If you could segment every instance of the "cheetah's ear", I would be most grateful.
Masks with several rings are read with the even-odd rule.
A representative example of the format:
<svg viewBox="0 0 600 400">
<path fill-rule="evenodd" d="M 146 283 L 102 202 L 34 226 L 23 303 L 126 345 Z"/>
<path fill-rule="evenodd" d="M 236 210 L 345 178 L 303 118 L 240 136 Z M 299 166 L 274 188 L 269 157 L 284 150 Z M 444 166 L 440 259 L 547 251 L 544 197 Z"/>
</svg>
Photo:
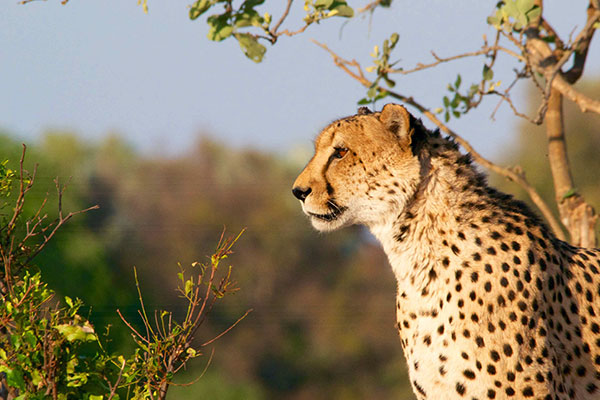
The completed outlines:
<svg viewBox="0 0 600 400">
<path fill-rule="evenodd" d="M 411 136 L 412 130 L 410 124 L 411 116 L 404 106 L 391 103 L 384 106 L 380 114 L 379 118 L 383 125 L 399 139 L 402 145 L 407 146 L 411 144 Z"/>
</svg>

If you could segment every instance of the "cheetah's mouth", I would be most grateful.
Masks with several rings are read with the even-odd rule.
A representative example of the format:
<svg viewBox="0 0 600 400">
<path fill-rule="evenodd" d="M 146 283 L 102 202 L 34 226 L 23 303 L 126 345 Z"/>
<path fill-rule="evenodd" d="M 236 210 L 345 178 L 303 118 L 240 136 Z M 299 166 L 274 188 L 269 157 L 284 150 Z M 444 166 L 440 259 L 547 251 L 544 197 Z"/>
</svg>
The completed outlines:
<svg viewBox="0 0 600 400">
<path fill-rule="evenodd" d="M 347 209 L 347 207 L 340 206 L 336 204 L 332 199 L 328 203 L 329 208 L 333 210 L 329 213 L 325 214 L 319 214 L 310 212 L 306 212 L 312 217 L 324 221 L 329 222 L 333 221 L 340 217 Z"/>
</svg>

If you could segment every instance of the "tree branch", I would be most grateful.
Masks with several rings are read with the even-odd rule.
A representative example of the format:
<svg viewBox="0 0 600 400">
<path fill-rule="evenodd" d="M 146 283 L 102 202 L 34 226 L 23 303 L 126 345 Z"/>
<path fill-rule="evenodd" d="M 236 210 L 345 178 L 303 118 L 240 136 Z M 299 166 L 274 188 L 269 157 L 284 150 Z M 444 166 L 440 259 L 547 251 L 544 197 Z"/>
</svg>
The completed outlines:
<svg viewBox="0 0 600 400">
<path fill-rule="evenodd" d="M 581 31 L 572 48 L 575 53 L 574 61 L 572 66 L 568 71 L 563 74 L 567 82 L 571 84 L 575 83 L 582 75 L 588 52 L 591 41 L 596 30 L 593 25 L 598 21 L 598 5 L 596 1 L 590 1 L 587 10 L 587 20 L 584 29 Z"/>
<path fill-rule="evenodd" d="M 595 31 L 594 25 L 600 20 L 600 11 L 590 3 L 587 20 L 585 26 L 577 36 L 570 47 L 557 59 L 549 44 L 539 38 L 539 31 L 530 28 L 526 33 L 528 38 L 523 52 L 528 55 L 527 63 L 531 66 L 533 70 L 543 75 L 546 80 L 545 99 L 549 98 L 551 89 L 555 89 L 579 106 L 582 112 L 592 111 L 600 115 L 600 101 L 590 98 L 573 88 L 571 84 L 581 76 L 591 40 Z M 560 69 L 568 60 L 575 51 L 574 66 L 565 74 L 561 74 Z"/>
<path fill-rule="evenodd" d="M 270 32 L 272 36 L 276 39 L 278 36 L 277 31 L 289 14 L 293 0 L 288 0 L 287 3 L 286 8 L 284 12 L 279 20 L 274 27 Z"/>
<path fill-rule="evenodd" d="M 444 58 L 438 56 L 434 51 L 430 52 L 436 61 L 426 64 L 419 63 L 413 68 L 407 70 L 401 69 L 390 69 L 385 72 L 392 73 L 399 73 L 405 75 L 426 69 L 432 68 L 437 66 L 440 64 L 464 58 L 473 57 L 481 55 L 487 55 L 490 53 L 501 51 L 506 53 L 516 58 L 521 61 L 525 58 L 511 50 L 497 44 L 490 46 L 486 44 L 479 50 L 464 53 Z"/>
</svg>

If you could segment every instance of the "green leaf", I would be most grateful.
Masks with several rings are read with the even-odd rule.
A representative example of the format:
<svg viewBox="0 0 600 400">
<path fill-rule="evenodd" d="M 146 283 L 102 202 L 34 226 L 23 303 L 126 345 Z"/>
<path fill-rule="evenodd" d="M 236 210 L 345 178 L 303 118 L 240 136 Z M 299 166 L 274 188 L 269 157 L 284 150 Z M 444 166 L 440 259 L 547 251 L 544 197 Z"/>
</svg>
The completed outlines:
<svg viewBox="0 0 600 400">
<path fill-rule="evenodd" d="M 27 331 L 23 333 L 23 342 L 27 343 L 29 346 L 33 348 L 37 343 L 37 339 L 34 334 L 30 331 Z"/>
<path fill-rule="evenodd" d="M 458 94 L 456 94 L 452 100 L 450 104 L 452 109 L 454 109 L 458 107 L 459 105 L 460 100 L 461 100 Z"/>
<path fill-rule="evenodd" d="M 383 76 L 383 78 L 387 85 L 391 88 L 393 88 L 395 85 L 395 81 L 394 81 L 390 79 L 386 76 Z"/>
<path fill-rule="evenodd" d="M 526 15 L 529 21 L 536 19 L 541 15 L 541 8 L 537 6 L 536 6 L 530 10 L 526 13 Z"/>
<path fill-rule="evenodd" d="M 245 33 L 236 33 L 235 36 L 239 43 L 241 48 L 247 57 L 253 61 L 257 63 L 261 62 L 263 58 L 266 51 L 265 47 L 259 43 L 255 37 L 249 34 Z"/>
<path fill-rule="evenodd" d="M 213 4 L 214 3 L 210 0 L 197 0 L 191 7 L 189 12 L 189 16 L 191 20 L 195 20 L 196 19 L 208 10 Z"/>
<path fill-rule="evenodd" d="M 103 395 L 92 395 L 90 394 L 88 398 L 90 400 L 103 400 Z"/>
<path fill-rule="evenodd" d="M 377 88 L 376 86 L 372 86 L 367 92 L 367 96 L 370 98 L 374 98 L 376 96 L 377 92 Z"/>
<path fill-rule="evenodd" d="M 391 46 L 394 47 L 398 41 L 399 39 L 399 34 L 397 33 L 393 33 L 390 37 Z"/>
<path fill-rule="evenodd" d="M 56 325 L 55 329 L 64 336 L 67 341 L 72 342 L 77 340 L 84 341 L 92 341 L 96 339 L 96 337 L 93 331 L 90 326 L 84 326 L 64 324 Z"/>
<path fill-rule="evenodd" d="M 381 90 L 377 95 L 376 97 L 375 95 L 374 101 L 383 99 L 389 95 L 389 92 L 385 91 L 386 90 Z"/>
<path fill-rule="evenodd" d="M 534 6 L 534 0 L 516 0 L 516 7 L 520 12 L 524 14 L 531 10 Z"/>
<path fill-rule="evenodd" d="M 354 11 L 350 6 L 344 5 L 340 5 L 336 7 L 331 11 L 335 14 L 328 14 L 331 16 L 336 16 L 348 18 L 352 18 L 354 15 Z"/>
<path fill-rule="evenodd" d="M 487 23 L 498 29 L 500 26 L 500 18 L 494 15 L 495 16 L 489 16 L 487 19 Z"/>
<path fill-rule="evenodd" d="M 458 74 L 456 80 L 454 84 L 455 88 L 458 89 L 462 81 L 461 76 L 462 75 Z"/>
<path fill-rule="evenodd" d="M 577 192 L 575 188 L 572 188 L 568 190 L 562 197 L 563 200 L 574 196 L 578 193 Z"/>
<path fill-rule="evenodd" d="M 187 354 L 191 357 L 196 357 L 197 355 L 197 351 L 193 348 L 188 348 L 186 351 Z"/>
<path fill-rule="evenodd" d="M 71 298 L 67 296 L 65 296 L 65 302 L 71 309 L 73 306 L 73 302 Z"/>
<path fill-rule="evenodd" d="M 194 286 L 193 281 L 190 279 L 185 282 L 185 287 L 184 291 L 187 297 L 192 290 Z"/>
<path fill-rule="evenodd" d="M 245 10 L 251 9 L 259 5 L 263 4 L 265 0 L 245 0 L 242 6 Z"/>
<path fill-rule="evenodd" d="M 235 25 L 237 27 L 241 27 L 254 26 L 259 27 L 263 24 L 264 20 L 256 11 L 251 9 L 241 14 L 236 14 Z"/>
<path fill-rule="evenodd" d="M 34 386 L 38 386 L 42 381 L 42 376 L 40 372 L 36 369 L 32 371 L 31 372 L 31 382 L 32 382 Z"/>
<path fill-rule="evenodd" d="M 371 103 L 371 101 L 369 99 L 365 98 L 361 99 L 360 99 L 357 104 L 360 105 L 367 105 Z"/>
<path fill-rule="evenodd" d="M 489 66 L 484 64 L 482 73 L 483 77 L 484 80 L 488 81 L 492 80 L 494 75 L 493 71 Z"/>
<path fill-rule="evenodd" d="M 517 16 L 517 20 L 513 27 L 514 27 L 515 30 L 520 30 L 524 28 L 527 25 L 528 21 L 527 17 L 525 14 L 521 14 Z"/>
<path fill-rule="evenodd" d="M 315 8 L 319 9 L 320 8 L 328 9 L 330 8 L 334 1 L 335 0 L 315 0 L 313 4 Z"/>
<path fill-rule="evenodd" d="M 520 12 L 515 3 L 514 0 L 508 0 L 504 5 L 500 11 L 506 15 L 507 17 L 511 17 L 516 18 L 520 15 Z"/>
<path fill-rule="evenodd" d="M 6 366 L 0 366 L 0 371 L 5 373 L 7 383 L 9 387 L 15 388 L 21 390 L 25 390 L 25 383 L 22 370 L 18 368 L 10 368 Z"/>
<path fill-rule="evenodd" d="M 450 104 L 449 98 L 446 96 L 444 96 L 443 99 L 443 103 L 446 108 L 448 108 Z"/>
<path fill-rule="evenodd" d="M 217 41 L 221 41 L 227 38 L 232 35 L 233 31 L 233 26 L 230 25 L 227 13 L 222 15 L 208 17 L 207 22 L 211 27 L 207 36 L 210 40 Z"/>
</svg>

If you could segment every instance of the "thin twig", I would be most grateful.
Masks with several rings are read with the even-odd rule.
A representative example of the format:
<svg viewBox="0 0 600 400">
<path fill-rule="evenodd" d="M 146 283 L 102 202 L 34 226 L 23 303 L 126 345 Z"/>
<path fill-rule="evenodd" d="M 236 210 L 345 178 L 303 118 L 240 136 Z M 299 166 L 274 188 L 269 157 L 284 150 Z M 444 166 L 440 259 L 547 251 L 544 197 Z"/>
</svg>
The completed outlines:
<svg viewBox="0 0 600 400">
<path fill-rule="evenodd" d="M 284 12 L 279 20 L 274 27 L 270 32 L 274 37 L 278 37 L 277 31 L 289 14 L 293 0 L 287 0 L 287 3 L 286 8 Z"/>
<path fill-rule="evenodd" d="M 220 338 L 231 330 L 240 322 L 251 312 L 254 310 L 252 309 L 248 309 L 242 316 L 226 329 L 212 339 L 202 344 L 200 347 L 204 347 L 214 342 Z"/>
<path fill-rule="evenodd" d="M 432 56 L 434 57 L 436 61 L 426 64 L 418 63 L 416 67 L 409 69 L 389 69 L 385 72 L 392 73 L 399 73 L 405 75 L 419 71 L 435 67 L 443 63 L 450 62 L 455 60 L 483 55 L 487 55 L 490 53 L 500 51 L 504 52 L 522 61 L 523 57 L 512 51 L 502 46 L 496 45 L 491 46 L 484 46 L 479 50 L 443 58 L 438 56 L 435 52 L 431 51 Z"/>
<path fill-rule="evenodd" d="M 112 386 L 111 391 L 109 395 L 108 400 L 110 400 L 115 396 L 117 388 L 122 378 L 123 373 L 126 365 L 126 361 L 127 360 L 123 359 L 121 368 L 120 369 L 117 379 L 115 382 L 114 386 Z M 109 387 L 111 386 L 109 383 Z"/>
<path fill-rule="evenodd" d="M 148 339 L 143 336 L 126 320 L 118 308 L 116 311 L 117 313 L 120 317 L 122 321 L 126 324 L 128 328 L 132 330 L 132 331 L 139 339 L 148 344 L 150 343 Z"/>
</svg>

